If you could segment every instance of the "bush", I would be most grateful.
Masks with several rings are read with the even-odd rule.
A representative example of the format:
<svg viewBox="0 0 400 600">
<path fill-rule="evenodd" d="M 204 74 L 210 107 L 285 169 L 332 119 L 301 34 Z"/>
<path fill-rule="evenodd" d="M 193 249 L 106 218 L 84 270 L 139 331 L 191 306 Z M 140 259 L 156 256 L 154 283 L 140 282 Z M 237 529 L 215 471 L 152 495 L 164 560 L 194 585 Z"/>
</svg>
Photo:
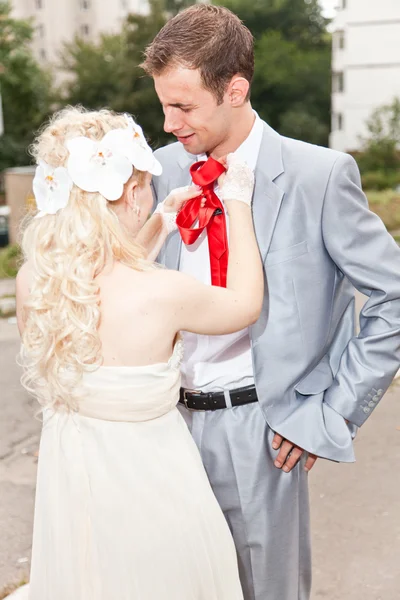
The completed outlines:
<svg viewBox="0 0 400 600">
<path fill-rule="evenodd" d="M 392 190 L 378 191 L 373 190 L 368 192 L 367 193 L 370 209 L 380 217 L 384 223 L 389 232 L 398 232 L 400 229 L 400 194 Z"/>
<path fill-rule="evenodd" d="M 16 277 L 21 259 L 21 251 L 18 245 L 11 245 L 0 251 L 0 278 L 12 278 Z"/>
<path fill-rule="evenodd" d="M 358 160 L 359 166 L 362 173 L 380 170 L 390 173 L 399 171 L 400 167 L 399 144 L 400 146 L 400 98 L 395 98 L 391 104 L 382 106 L 375 109 L 366 124 L 368 134 L 366 138 L 361 138 L 363 147 Z"/>
<path fill-rule="evenodd" d="M 376 190 L 380 191 L 394 188 L 400 184 L 400 170 L 396 171 L 386 172 L 382 170 L 375 171 L 369 171 L 362 174 L 362 185 L 363 189 L 368 190 Z"/>
</svg>

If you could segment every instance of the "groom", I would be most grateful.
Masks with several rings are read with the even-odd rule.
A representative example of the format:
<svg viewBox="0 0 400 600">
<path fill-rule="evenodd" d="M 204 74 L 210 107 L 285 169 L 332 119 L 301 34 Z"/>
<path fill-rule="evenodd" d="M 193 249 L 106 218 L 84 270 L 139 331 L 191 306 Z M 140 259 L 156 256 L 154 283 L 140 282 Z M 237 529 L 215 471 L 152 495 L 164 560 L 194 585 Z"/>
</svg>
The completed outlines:
<svg viewBox="0 0 400 600">
<path fill-rule="evenodd" d="M 189 167 L 197 160 L 235 153 L 255 170 L 253 211 L 256 233 L 265 269 L 265 300 L 262 315 L 254 326 L 237 334 L 211 337 L 186 333 L 181 408 L 199 448 L 213 489 L 234 535 L 245 600 L 307 600 L 310 594 L 311 572 L 307 475 L 317 457 L 343 462 L 353 462 L 352 436 L 378 405 L 400 364 L 400 251 L 378 217 L 368 210 L 355 161 L 348 155 L 280 136 L 253 112 L 249 97 L 254 65 L 252 33 L 226 8 L 200 4 L 187 9 L 168 22 L 147 49 L 143 68 L 152 76 L 165 116 L 165 130 L 176 136 L 177 142 L 156 152 L 164 168 L 162 176 L 154 179 L 155 194 L 160 201 L 173 189 L 190 183 Z M 184 246 L 178 232 L 170 236 L 160 257 L 167 267 L 188 273 L 210 284 L 209 250 L 205 231 L 193 245 Z M 361 332 L 355 336 L 354 287 L 369 296 L 360 318 Z"/>
</svg>

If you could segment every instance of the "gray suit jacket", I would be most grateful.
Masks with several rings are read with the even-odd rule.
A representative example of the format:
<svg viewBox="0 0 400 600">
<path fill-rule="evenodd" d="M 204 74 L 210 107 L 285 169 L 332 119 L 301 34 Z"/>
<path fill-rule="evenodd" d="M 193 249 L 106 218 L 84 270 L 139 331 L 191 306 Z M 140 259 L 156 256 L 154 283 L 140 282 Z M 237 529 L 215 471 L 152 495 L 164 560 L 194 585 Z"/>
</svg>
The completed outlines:
<svg viewBox="0 0 400 600">
<path fill-rule="evenodd" d="M 253 205 L 254 224 L 266 277 L 264 306 L 259 320 L 250 329 L 256 387 L 265 418 L 271 428 L 308 451 L 332 460 L 350 462 L 354 460 L 352 438 L 355 429 L 369 417 L 390 384 L 400 364 L 400 250 L 378 217 L 370 211 L 360 185 L 359 171 L 353 158 L 345 154 L 283 137 L 264 123 L 264 134 L 257 165 Z M 196 158 L 186 153 L 182 145 L 176 143 L 155 152 L 163 167 L 163 174 L 153 181 L 156 198 L 161 201 L 174 188 L 190 183 L 189 168 Z M 181 239 L 177 231 L 169 237 L 160 255 L 160 261 L 173 270 L 179 268 Z M 354 287 L 369 297 L 360 315 L 360 333 L 356 337 Z M 347 427 L 344 417 L 353 424 Z"/>
</svg>

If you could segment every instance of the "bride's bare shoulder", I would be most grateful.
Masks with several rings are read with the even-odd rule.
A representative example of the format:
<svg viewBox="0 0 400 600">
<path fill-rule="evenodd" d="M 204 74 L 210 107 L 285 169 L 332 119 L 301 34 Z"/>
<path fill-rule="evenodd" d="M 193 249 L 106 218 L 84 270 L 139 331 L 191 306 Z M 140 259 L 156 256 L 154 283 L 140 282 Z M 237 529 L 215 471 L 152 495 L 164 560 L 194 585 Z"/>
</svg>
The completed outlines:
<svg viewBox="0 0 400 600">
<path fill-rule="evenodd" d="M 128 295 L 133 290 L 140 290 L 142 295 L 156 298 L 173 299 L 183 293 L 188 283 L 193 278 L 179 272 L 167 269 L 161 266 L 155 266 L 141 271 L 133 269 L 125 265 L 118 263 L 98 276 L 98 283 L 103 290 L 115 291 L 124 289 Z"/>
<path fill-rule="evenodd" d="M 26 261 L 20 268 L 17 274 L 16 279 L 16 293 L 20 295 L 25 295 L 29 294 L 29 290 L 32 278 L 33 266 L 31 261 Z"/>
</svg>

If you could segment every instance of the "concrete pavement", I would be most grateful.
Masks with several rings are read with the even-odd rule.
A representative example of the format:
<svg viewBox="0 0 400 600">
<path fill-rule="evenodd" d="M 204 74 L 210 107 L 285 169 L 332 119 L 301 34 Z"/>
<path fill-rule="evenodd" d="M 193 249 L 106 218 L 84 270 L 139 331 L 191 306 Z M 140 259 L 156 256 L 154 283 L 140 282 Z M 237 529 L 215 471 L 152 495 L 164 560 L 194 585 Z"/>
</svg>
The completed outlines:
<svg viewBox="0 0 400 600">
<path fill-rule="evenodd" d="M 3 296 L 8 295 L 15 294 L 15 279 L 0 279 L 0 298 Z"/>
<path fill-rule="evenodd" d="M 36 476 L 36 459 L 34 455 L 37 449 L 39 440 L 40 424 L 34 417 L 37 405 L 22 389 L 19 382 L 20 373 L 15 361 L 19 346 L 19 341 L 15 324 L 10 325 L 6 319 L 0 319 L 0 533 L 0 591 L 8 583 L 18 583 L 26 579 L 29 573 L 29 565 L 35 480 Z"/>
<path fill-rule="evenodd" d="M 312 600 L 399 600 L 400 593 L 400 383 L 395 383 L 377 409 L 359 433 L 355 443 L 357 463 L 350 465 L 340 465 L 320 460 L 310 474 L 314 562 L 314 579 Z M 0 532 L 0 599 L 2 587 L 9 583 L 19 583 L 28 575 L 31 538 L 36 460 L 34 454 L 38 447 L 40 424 L 34 417 L 36 406 L 21 389 L 19 383 L 19 371 L 14 362 L 19 345 L 16 326 L 0 319 Z"/>
</svg>

